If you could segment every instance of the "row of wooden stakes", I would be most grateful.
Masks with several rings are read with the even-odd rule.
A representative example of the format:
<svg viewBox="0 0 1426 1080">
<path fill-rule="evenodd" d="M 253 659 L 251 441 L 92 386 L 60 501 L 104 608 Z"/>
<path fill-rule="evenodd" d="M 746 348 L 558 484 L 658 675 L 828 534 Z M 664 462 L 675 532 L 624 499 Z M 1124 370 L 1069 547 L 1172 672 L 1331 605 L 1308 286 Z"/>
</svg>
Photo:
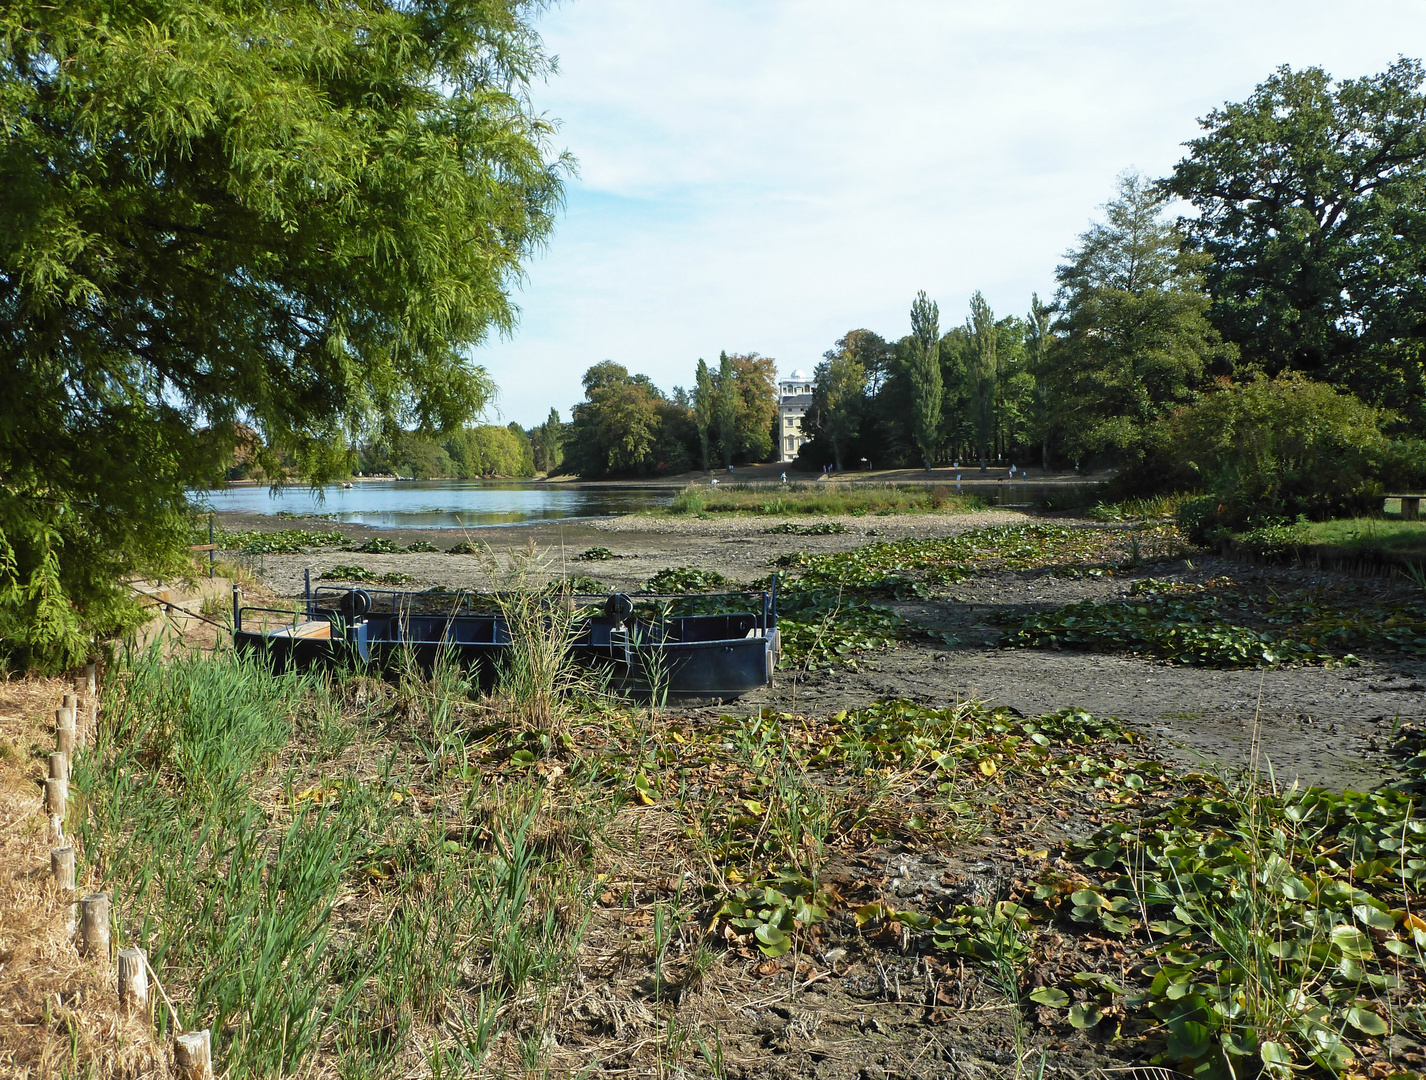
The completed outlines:
<svg viewBox="0 0 1426 1080">
<path fill-rule="evenodd" d="M 86 666 L 87 709 L 82 709 L 79 693 L 65 693 L 61 707 L 55 711 L 56 749 L 49 756 L 49 775 L 44 784 L 44 800 L 51 851 L 51 868 L 57 889 L 67 898 L 76 890 L 76 854 L 73 844 L 66 840 L 65 829 L 71 761 L 85 751 L 98 721 L 98 700 L 95 664 Z M 111 903 L 108 893 L 98 892 L 85 895 L 71 909 L 66 931 L 75 939 L 80 954 L 107 968 L 111 953 Z M 151 1005 L 149 986 L 150 967 L 143 949 L 129 948 L 118 951 L 116 968 L 119 1013 L 128 1016 L 148 1016 Z M 182 1080 L 214 1080 L 209 1029 L 183 1033 L 174 1011 L 155 975 L 154 982 L 168 1007 L 176 1035 L 174 1050 L 175 1065 Z"/>
</svg>

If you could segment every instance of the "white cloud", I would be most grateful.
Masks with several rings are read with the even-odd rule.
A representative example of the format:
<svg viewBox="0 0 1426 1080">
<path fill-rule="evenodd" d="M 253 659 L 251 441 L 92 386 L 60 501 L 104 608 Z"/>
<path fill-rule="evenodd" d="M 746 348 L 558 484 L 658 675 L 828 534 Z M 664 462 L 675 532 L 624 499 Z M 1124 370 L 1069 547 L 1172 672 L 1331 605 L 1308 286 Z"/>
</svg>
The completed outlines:
<svg viewBox="0 0 1426 1080">
<path fill-rule="evenodd" d="M 536 95 L 538 107 L 565 122 L 560 136 L 581 162 L 550 250 L 531 263 L 517 334 L 478 353 L 501 386 L 504 418 L 533 424 L 555 404 L 566 417 L 585 367 L 606 358 L 647 373 L 663 388 L 690 382 L 693 364 L 723 348 L 776 356 L 783 371 L 810 366 L 843 331 L 864 325 L 890 336 L 905 333 L 909 302 L 921 287 L 941 303 L 943 326 L 963 318 L 968 296 L 979 287 L 998 312 L 1024 311 L 1032 290 L 1052 292 L 1054 266 L 1127 167 L 1162 176 L 1204 113 L 1227 100 L 1240 100 L 1278 64 L 1321 65 L 1340 78 L 1380 71 L 1398 56 L 1426 53 L 1426 4 L 1400 0 L 1345 5 L 1314 0 L 1019 2 L 794 0 L 735 3 L 724 0 L 579 0 L 550 9 L 540 26 L 563 71 Z"/>
</svg>

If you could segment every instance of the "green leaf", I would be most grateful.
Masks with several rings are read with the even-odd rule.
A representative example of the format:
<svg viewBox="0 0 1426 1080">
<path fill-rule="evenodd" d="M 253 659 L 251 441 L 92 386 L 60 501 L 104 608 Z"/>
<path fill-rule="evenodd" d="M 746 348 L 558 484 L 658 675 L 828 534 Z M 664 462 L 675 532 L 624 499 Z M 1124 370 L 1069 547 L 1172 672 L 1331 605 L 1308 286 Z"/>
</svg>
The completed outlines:
<svg viewBox="0 0 1426 1080">
<path fill-rule="evenodd" d="M 1068 994 L 1058 988 L 1048 987 L 1042 987 L 1032 992 L 1029 997 L 1033 1002 L 1053 1008 L 1062 1008 L 1069 1004 L 1070 999 Z"/>
<path fill-rule="evenodd" d="M 778 957 L 788 952 L 792 944 L 792 939 L 786 934 L 774 926 L 762 923 L 754 932 L 754 936 L 758 942 L 760 950 L 769 957 Z"/>
<path fill-rule="evenodd" d="M 1364 1034 L 1372 1036 L 1382 1036 L 1388 1033 L 1389 1027 L 1385 1019 L 1375 1012 L 1361 1007 L 1353 1007 L 1346 1012 L 1346 1019 L 1349 1024 Z"/>
<path fill-rule="evenodd" d="M 1098 1006 L 1092 1003 L 1077 1003 L 1069 1010 L 1068 1021 L 1072 1027 L 1082 1030 L 1095 1026 L 1102 1018 L 1102 1013 Z"/>
<path fill-rule="evenodd" d="M 1341 951 L 1346 959 L 1361 960 L 1371 959 L 1374 955 L 1374 946 L 1369 936 L 1360 929 L 1344 922 L 1333 928 L 1330 935 L 1331 940 Z"/>
</svg>

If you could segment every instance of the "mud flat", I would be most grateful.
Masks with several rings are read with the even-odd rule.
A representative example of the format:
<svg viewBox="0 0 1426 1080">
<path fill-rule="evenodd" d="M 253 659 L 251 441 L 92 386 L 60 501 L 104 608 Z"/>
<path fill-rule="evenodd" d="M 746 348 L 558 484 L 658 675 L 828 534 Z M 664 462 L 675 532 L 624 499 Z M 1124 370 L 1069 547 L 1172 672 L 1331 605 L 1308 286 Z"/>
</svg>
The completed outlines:
<svg viewBox="0 0 1426 1080">
<path fill-rule="evenodd" d="M 1384 746 L 1401 721 L 1426 721 L 1426 659 L 1406 655 L 1364 656 L 1349 666 L 1300 665 L 1269 670 L 1218 670 L 1135 656 L 1068 650 L 999 647 L 997 619 L 1083 601 L 1120 599 L 1146 578 L 1193 583 L 1229 576 L 1242 587 L 1269 592 L 1308 585 L 1346 601 L 1407 589 L 1405 582 L 1366 582 L 1344 574 L 1279 567 L 1252 567 L 1193 550 L 1183 556 L 1102 575 L 1069 576 L 1037 569 L 987 571 L 957 584 L 938 597 L 892 604 L 902 617 L 954 641 L 917 640 L 856 656 L 852 662 L 812 671 L 781 670 L 776 685 L 726 708 L 739 713 L 766 707 L 820 716 L 902 696 L 939 707 L 972 697 L 1032 715 L 1073 707 L 1125 721 L 1149 739 L 1158 753 L 1185 764 L 1239 768 L 1255 761 L 1280 783 L 1359 789 L 1374 787 L 1392 774 Z M 463 541 L 489 546 L 497 558 L 531 544 L 540 547 L 553 573 L 590 575 L 610 589 L 633 591 L 659 570 L 684 566 L 712 570 L 740 583 L 766 576 L 779 558 L 793 552 L 836 553 L 884 540 L 950 537 L 975 529 L 1045 520 L 1008 509 L 976 512 L 833 518 L 848 531 L 829 535 L 767 533 L 783 520 L 743 514 L 695 516 L 628 515 L 612 519 L 477 530 L 384 530 L 319 521 L 282 521 L 252 516 L 224 519 L 225 528 L 301 527 L 342 532 L 358 544 L 377 536 L 403 545 L 422 539 L 443 549 Z M 264 555 L 250 560 L 266 585 L 280 595 L 300 595 L 305 569 L 316 579 L 337 564 L 358 564 L 378 574 L 399 571 L 416 579 L 411 588 L 483 589 L 491 584 L 486 558 L 442 553 L 366 554 L 327 548 L 300 555 Z M 1055 523 L 1100 532 L 1123 528 L 1058 517 Z M 606 548 L 611 558 L 580 559 L 581 552 Z"/>
</svg>

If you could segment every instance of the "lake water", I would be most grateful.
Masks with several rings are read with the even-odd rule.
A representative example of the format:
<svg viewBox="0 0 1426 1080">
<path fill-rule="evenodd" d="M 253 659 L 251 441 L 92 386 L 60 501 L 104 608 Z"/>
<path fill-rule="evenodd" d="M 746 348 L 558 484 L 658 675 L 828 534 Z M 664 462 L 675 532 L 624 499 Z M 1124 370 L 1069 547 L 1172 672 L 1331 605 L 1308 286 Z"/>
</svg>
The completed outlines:
<svg viewBox="0 0 1426 1080">
<path fill-rule="evenodd" d="M 193 494 L 196 503 L 216 511 L 267 514 L 323 515 L 336 521 L 391 528 L 473 528 L 614 516 L 660 505 L 672 499 L 674 490 L 642 487 L 565 487 L 537 484 L 444 481 L 383 481 L 357 482 L 348 490 L 334 484 L 316 492 L 304 487 L 288 488 L 274 496 L 263 486 L 243 486 Z"/>
</svg>

